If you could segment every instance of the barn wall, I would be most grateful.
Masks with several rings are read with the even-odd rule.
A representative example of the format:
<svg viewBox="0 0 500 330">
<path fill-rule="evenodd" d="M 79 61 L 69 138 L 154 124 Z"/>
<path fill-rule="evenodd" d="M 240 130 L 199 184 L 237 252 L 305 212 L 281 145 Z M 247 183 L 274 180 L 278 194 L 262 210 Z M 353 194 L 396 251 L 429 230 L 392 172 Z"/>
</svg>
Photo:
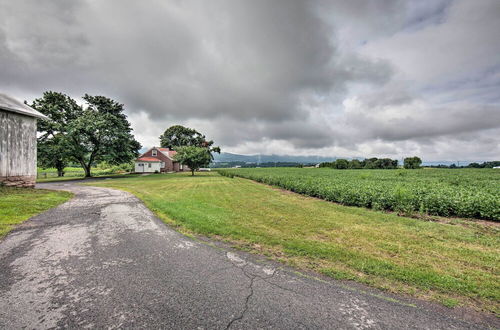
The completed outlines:
<svg viewBox="0 0 500 330">
<path fill-rule="evenodd" d="M 7 185 L 20 186 L 33 186 L 36 181 L 36 118 L 0 110 L 0 181 Z"/>
</svg>

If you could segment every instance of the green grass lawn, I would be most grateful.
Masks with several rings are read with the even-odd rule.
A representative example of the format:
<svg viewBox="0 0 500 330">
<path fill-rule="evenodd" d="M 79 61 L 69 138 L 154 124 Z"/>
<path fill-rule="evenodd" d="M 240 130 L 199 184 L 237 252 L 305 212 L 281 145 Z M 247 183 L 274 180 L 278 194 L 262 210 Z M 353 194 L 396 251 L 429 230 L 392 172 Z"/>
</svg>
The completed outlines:
<svg viewBox="0 0 500 330">
<path fill-rule="evenodd" d="M 54 191 L 26 188 L 0 187 L 0 239 L 13 229 L 15 225 L 19 224 L 33 216 L 58 205 L 66 201 L 72 197 L 72 193 L 66 192 Z"/>
<path fill-rule="evenodd" d="M 84 179 L 85 175 L 84 169 L 76 167 L 66 167 L 64 170 L 65 173 L 63 177 L 58 177 L 56 168 L 49 168 L 45 169 L 41 168 L 37 168 L 37 182 L 50 182 L 72 180 Z M 105 168 L 105 169 L 94 167 L 91 170 L 92 177 L 104 177 L 113 176 L 128 175 L 128 173 L 122 170 L 117 170 L 113 168 Z"/>
<path fill-rule="evenodd" d="M 186 174 L 159 175 L 95 182 L 89 184 L 126 190 L 136 195 L 165 222 L 179 227 L 182 232 L 200 234 L 231 242 L 239 248 L 262 254 L 300 268 L 311 269 L 335 278 L 353 280 L 391 291 L 439 301 L 448 306 L 465 305 L 500 314 L 500 227 L 496 224 L 485 224 L 464 220 L 451 221 L 447 223 L 432 222 L 398 216 L 394 214 L 354 207 L 348 207 L 274 188 L 245 179 L 222 177 L 215 173 L 201 173 L 193 177 Z"/>
<path fill-rule="evenodd" d="M 38 178 L 36 182 L 38 183 L 47 182 L 56 182 L 60 181 L 77 180 L 84 180 L 94 178 L 107 178 L 128 177 L 134 177 L 142 175 L 142 174 L 129 173 L 107 174 L 100 175 L 92 173 L 93 176 L 90 178 L 86 178 L 82 175 L 83 176 L 69 176 L 59 177 L 55 176 L 55 177 L 42 178 L 42 179 Z"/>
<path fill-rule="evenodd" d="M 57 178 L 57 170 L 54 168 L 48 168 L 44 169 L 39 167 L 37 169 L 37 178 L 38 180 L 43 179 Z M 66 167 L 64 170 L 65 174 L 64 175 L 65 178 L 75 178 L 84 177 L 85 173 L 83 168 L 73 167 Z M 92 168 L 92 172 L 96 170 L 96 168 Z"/>
</svg>

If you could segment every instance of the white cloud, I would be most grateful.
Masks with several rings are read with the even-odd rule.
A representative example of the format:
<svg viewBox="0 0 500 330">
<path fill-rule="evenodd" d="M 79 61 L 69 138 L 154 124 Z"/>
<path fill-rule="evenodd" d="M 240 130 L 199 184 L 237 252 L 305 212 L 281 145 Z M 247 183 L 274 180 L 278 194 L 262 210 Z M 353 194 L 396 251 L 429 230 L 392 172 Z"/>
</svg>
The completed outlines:
<svg viewBox="0 0 500 330">
<path fill-rule="evenodd" d="M 438 24 L 431 24 L 416 30 L 403 30 L 393 35 L 367 43 L 362 52 L 367 56 L 389 60 L 398 70 L 402 79 L 407 79 L 419 85 L 434 85 L 470 76 L 495 67 L 498 71 L 499 62 L 500 44 L 497 33 L 492 31 L 500 31 L 500 2 L 496 0 L 482 0 L 478 1 L 458 0 L 451 3 L 442 21 Z"/>
</svg>

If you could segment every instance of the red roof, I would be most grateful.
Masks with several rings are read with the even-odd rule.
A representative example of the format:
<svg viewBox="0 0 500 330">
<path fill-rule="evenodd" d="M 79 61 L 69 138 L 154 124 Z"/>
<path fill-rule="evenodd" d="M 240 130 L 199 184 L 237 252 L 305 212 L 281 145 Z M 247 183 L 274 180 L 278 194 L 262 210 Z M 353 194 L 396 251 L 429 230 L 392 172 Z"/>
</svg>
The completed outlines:
<svg viewBox="0 0 500 330">
<path fill-rule="evenodd" d="M 167 154 L 171 159 L 177 152 L 173 150 L 171 150 L 168 148 L 156 148 L 159 150 L 165 154 Z"/>
<path fill-rule="evenodd" d="M 160 162 L 162 161 L 158 159 L 153 157 L 140 157 L 142 158 L 138 158 L 137 161 L 152 162 Z"/>
</svg>

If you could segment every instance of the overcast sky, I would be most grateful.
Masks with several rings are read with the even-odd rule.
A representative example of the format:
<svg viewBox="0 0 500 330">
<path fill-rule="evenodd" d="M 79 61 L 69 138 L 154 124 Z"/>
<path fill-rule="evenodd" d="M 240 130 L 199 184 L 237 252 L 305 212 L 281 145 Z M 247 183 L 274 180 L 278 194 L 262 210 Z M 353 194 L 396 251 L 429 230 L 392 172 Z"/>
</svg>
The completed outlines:
<svg viewBox="0 0 500 330">
<path fill-rule="evenodd" d="M 215 141 L 225 151 L 246 154 L 263 153 L 336 156 L 385 156 L 397 158 L 409 155 L 419 155 L 425 160 L 492 160 L 500 157 L 500 0 L 421 0 L 409 1 L 357 0 L 291 1 L 245 0 L 100 1 L 94 0 L 50 1 L 0 0 L 0 91 L 30 102 L 47 90 L 61 91 L 77 99 L 85 93 L 106 95 L 124 104 L 136 137 L 146 148 L 160 143 L 158 137 L 169 125 L 182 124 L 197 129 Z"/>
</svg>

